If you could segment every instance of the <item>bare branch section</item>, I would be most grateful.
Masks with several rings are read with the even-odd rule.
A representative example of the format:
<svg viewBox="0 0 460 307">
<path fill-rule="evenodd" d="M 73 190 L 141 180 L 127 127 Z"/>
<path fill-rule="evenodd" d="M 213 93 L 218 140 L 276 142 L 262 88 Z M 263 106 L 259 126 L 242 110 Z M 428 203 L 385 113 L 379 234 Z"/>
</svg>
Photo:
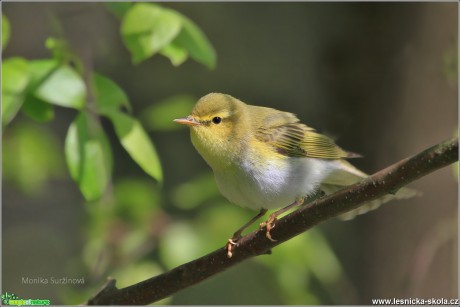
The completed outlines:
<svg viewBox="0 0 460 307">
<path fill-rule="evenodd" d="M 394 193 L 400 188 L 415 180 L 443 167 L 458 161 L 458 139 L 451 139 L 428 149 L 414 156 L 407 158 L 380 171 L 358 183 L 332 194 L 316 200 L 302 207 L 279 220 L 270 234 L 279 241 L 271 242 L 265 236 L 265 231 L 254 231 L 243 238 L 235 250 L 232 258 L 227 258 L 225 249 L 223 247 L 205 256 L 182 265 L 160 275 L 125 288 L 119 289 L 115 288 L 115 280 L 110 280 L 102 290 L 94 297 L 87 302 L 91 305 L 126 305 L 149 304 L 172 295 L 182 289 L 189 287 L 245 260 L 258 255 L 270 253 L 271 249 L 278 245 L 324 221 L 354 209 L 369 201 L 390 193 Z"/>
</svg>

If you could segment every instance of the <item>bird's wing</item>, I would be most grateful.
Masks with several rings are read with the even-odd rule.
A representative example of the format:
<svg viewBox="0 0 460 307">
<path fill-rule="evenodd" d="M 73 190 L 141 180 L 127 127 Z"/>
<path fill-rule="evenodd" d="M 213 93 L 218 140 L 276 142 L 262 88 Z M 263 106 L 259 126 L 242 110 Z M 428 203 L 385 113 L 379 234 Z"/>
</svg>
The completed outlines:
<svg viewBox="0 0 460 307">
<path fill-rule="evenodd" d="M 271 118 L 269 122 L 265 121 L 262 125 L 258 127 L 256 134 L 256 138 L 260 141 L 270 144 L 278 153 L 292 157 L 304 157 L 328 159 L 335 159 L 357 157 L 358 155 L 348 152 L 338 146 L 328 137 L 318 133 L 312 128 L 298 122 L 298 120 L 292 113 L 289 121 L 282 123 L 278 120 Z M 290 113 L 280 112 L 284 118 L 288 118 L 286 114 Z"/>
</svg>

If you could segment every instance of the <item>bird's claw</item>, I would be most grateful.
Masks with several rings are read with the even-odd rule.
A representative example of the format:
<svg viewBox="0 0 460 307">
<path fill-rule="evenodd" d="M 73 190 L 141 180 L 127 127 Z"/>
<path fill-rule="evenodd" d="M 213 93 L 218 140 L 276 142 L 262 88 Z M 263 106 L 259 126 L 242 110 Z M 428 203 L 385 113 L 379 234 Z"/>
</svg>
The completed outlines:
<svg viewBox="0 0 460 307">
<path fill-rule="evenodd" d="M 259 229 L 266 228 L 266 236 L 270 241 L 274 242 L 278 241 L 271 237 L 270 231 L 274 228 L 275 228 L 275 224 L 277 220 L 278 219 L 274 216 L 270 216 L 268 220 L 262 223 L 260 223 L 259 228 Z"/>
<path fill-rule="evenodd" d="M 233 249 L 238 246 L 238 242 L 241 237 L 235 237 L 228 239 L 228 243 L 227 241 L 225 248 L 227 252 L 227 256 L 228 258 L 232 258 L 233 254 Z"/>
</svg>

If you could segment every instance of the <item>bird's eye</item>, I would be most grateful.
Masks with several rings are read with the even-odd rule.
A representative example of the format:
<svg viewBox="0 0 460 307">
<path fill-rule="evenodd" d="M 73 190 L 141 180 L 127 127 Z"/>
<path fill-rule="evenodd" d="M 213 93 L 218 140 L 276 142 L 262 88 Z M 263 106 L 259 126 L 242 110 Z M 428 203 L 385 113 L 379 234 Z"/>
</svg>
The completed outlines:
<svg viewBox="0 0 460 307">
<path fill-rule="evenodd" d="M 222 119 L 221 117 L 214 117 L 213 119 L 212 117 L 212 121 L 214 124 L 218 124 L 221 123 Z"/>
</svg>

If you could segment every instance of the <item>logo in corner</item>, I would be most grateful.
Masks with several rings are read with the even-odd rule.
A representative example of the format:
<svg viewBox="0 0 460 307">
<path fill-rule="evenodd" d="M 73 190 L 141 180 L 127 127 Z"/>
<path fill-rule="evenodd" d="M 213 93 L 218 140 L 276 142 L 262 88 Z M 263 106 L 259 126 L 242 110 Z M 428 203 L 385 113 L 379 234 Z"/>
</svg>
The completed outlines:
<svg viewBox="0 0 460 307">
<path fill-rule="evenodd" d="M 6 292 L 5 293 L 1 295 L 1 299 L 3 304 L 5 305 L 9 305 L 9 301 L 10 299 L 13 300 L 18 299 L 18 298 L 15 294 Z"/>
<path fill-rule="evenodd" d="M 1 294 L 1 297 L 2 305 L 17 306 L 23 306 L 46 305 L 50 305 L 50 300 L 36 299 L 21 299 L 16 295 L 12 293 L 5 292 L 4 294 Z"/>
</svg>

